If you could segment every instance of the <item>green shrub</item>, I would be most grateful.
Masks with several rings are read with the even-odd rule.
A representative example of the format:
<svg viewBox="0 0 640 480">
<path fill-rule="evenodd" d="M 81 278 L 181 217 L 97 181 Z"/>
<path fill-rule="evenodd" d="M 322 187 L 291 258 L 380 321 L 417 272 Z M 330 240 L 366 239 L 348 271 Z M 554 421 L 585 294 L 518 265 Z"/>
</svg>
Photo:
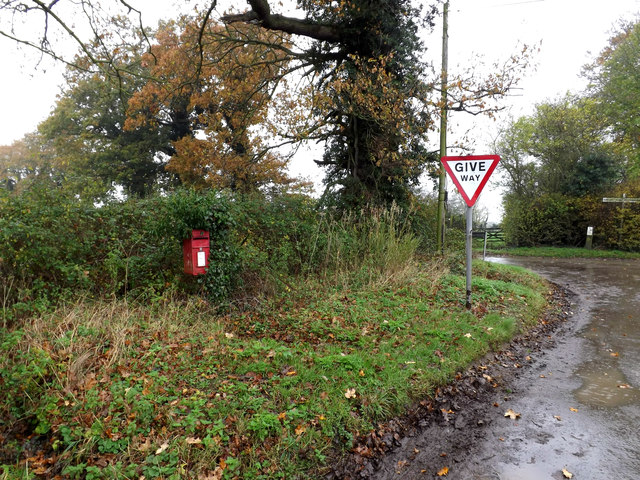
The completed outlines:
<svg viewBox="0 0 640 480">
<path fill-rule="evenodd" d="M 340 212 L 319 210 L 318 204 L 314 199 L 301 195 L 282 195 L 267 198 L 261 197 L 247 197 L 234 203 L 237 221 L 236 230 L 242 263 L 242 274 L 247 292 L 257 290 L 266 293 L 282 288 L 288 289 L 293 277 L 300 275 L 311 275 L 333 282 L 355 281 L 368 282 L 383 276 L 389 276 L 402 269 L 413 257 L 420 242 L 411 229 L 410 217 L 395 205 L 388 209 L 378 208 L 365 208 L 356 212 Z"/>
<path fill-rule="evenodd" d="M 202 286 L 207 297 L 214 302 L 221 303 L 226 301 L 238 284 L 240 264 L 238 256 L 238 250 L 233 238 L 233 231 L 237 223 L 233 212 L 231 199 L 226 195 L 213 190 L 203 191 L 188 190 L 180 189 L 168 196 L 164 202 L 164 211 L 158 226 L 157 236 L 166 240 L 172 239 L 172 244 L 180 246 L 183 240 L 189 237 L 192 229 L 203 229 L 209 231 L 210 239 L 210 246 L 209 267 L 205 275 L 196 277 L 198 284 Z M 179 253 L 173 257 L 181 259 L 183 254 Z"/>
<path fill-rule="evenodd" d="M 235 225 L 236 242 L 239 246 L 242 274 L 246 289 L 268 291 L 284 286 L 289 276 L 307 273 L 309 269 L 309 260 L 314 247 L 311 242 L 318 225 L 317 201 L 309 197 L 297 194 L 285 194 L 267 197 L 260 195 L 246 196 L 235 200 L 233 207 L 233 213 L 236 220 Z"/>
<path fill-rule="evenodd" d="M 582 237 L 579 226 L 582 222 L 576 209 L 572 198 L 556 194 L 550 194 L 532 198 L 517 198 L 513 196 L 508 196 L 505 202 L 505 213 L 502 225 L 505 235 L 505 240 L 507 244 L 515 246 L 562 245 L 576 246 Z"/>
<path fill-rule="evenodd" d="M 201 293 L 217 304 L 224 304 L 242 285 L 245 293 L 270 292 L 289 287 L 295 276 L 315 275 L 325 280 L 367 282 L 398 273 L 412 259 L 420 244 L 426 245 L 416 233 L 417 225 L 427 225 L 429 207 L 422 206 L 407 214 L 395 205 L 390 208 L 366 208 L 356 212 L 335 214 L 319 210 L 317 201 L 304 195 L 288 194 L 265 196 L 231 197 L 216 191 L 198 191 L 179 189 L 169 194 L 96 205 L 84 201 L 50 183 L 42 183 L 16 194 L 0 190 L 0 264 L 3 324 L 81 295 L 95 297 L 124 296 L 149 299 L 158 298 L 169 292 Z M 192 278 L 183 274 L 181 245 L 192 229 L 207 229 L 210 233 L 210 266 L 206 274 Z"/>
<path fill-rule="evenodd" d="M 96 206 L 50 184 L 44 183 L 35 185 L 17 195 L 0 189 L 0 289 L 4 326 L 12 320 L 80 295 L 101 296 L 118 296 L 161 295 L 168 290 L 192 290 L 199 283 L 210 298 L 217 301 L 227 298 L 236 282 L 238 267 L 236 250 L 230 240 L 233 223 L 229 200 L 216 192 L 199 193 L 180 190 L 170 195 L 118 201 Z M 211 233 L 211 268 L 207 275 L 196 280 L 186 279 L 182 273 L 181 242 L 191 228 L 208 228 Z"/>
<path fill-rule="evenodd" d="M 640 179 L 632 179 L 620 184 L 608 192 L 577 197 L 558 195 L 545 195 L 535 198 L 520 198 L 509 194 L 504 201 L 505 212 L 503 227 L 507 243 L 512 246 L 585 246 L 587 226 L 594 227 L 593 247 L 629 251 L 640 251 L 640 206 L 636 203 L 603 203 L 603 197 L 621 198 L 625 193 L 627 197 L 640 197 Z"/>
<path fill-rule="evenodd" d="M 640 203 L 603 203 L 601 198 L 595 198 L 593 202 L 597 205 L 593 210 L 593 215 L 590 225 L 594 226 L 594 245 L 626 251 L 640 251 Z M 640 177 L 621 184 L 604 196 L 619 198 L 626 194 L 627 198 L 640 198 Z"/>
</svg>

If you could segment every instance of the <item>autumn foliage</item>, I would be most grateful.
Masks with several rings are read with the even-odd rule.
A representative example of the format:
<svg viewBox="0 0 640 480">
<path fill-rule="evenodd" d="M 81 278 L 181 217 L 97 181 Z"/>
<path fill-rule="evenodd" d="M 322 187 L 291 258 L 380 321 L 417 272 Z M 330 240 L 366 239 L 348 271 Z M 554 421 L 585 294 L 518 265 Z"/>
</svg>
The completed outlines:
<svg viewBox="0 0 640 480">
<path fill-rule="evenodd" d="M 287 67 L 287 59 L 283 52 L 287 47 L 287 39 L 283 35 L 258 29 L 250 25 L 239 25 L 232 28 L 235 41 L 228 41 L 229 29 L 210 21 L 201 27 L 197 21 L 185 20 L 164 24 L 155 37 L 157 42 L 143 60 L 149 66 L 152 79 L 129 101 L 129 115 L 126 125 L 127 129 L 135 129 L 150 124 L 171 126 L 174 151 L 167 168 L 178 175 L 184 184 L 199 187 L 227 188 L 240 192 L 250 192 L 269 184 L 288 185 L 294 181 L 286 175 L 287 157 L 274 153 L 272 138 L 276 137 L 280 129 L 274 119 L 274 110 L 286 109 L 293 114 L 292 100 L 287 96 L 283 75 Z M 272 47 L 278 44 L 282 49 Z"/>
</svg>

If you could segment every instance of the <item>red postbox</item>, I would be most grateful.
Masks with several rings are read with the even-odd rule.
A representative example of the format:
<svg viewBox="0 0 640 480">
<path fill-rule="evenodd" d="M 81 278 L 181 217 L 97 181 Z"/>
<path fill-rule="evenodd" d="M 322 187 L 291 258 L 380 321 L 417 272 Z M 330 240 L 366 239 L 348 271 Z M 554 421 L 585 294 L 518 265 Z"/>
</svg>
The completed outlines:
<svg viewBox="0 0 640 480">
<path fill-rule="evenodd" d="M 195 275 L 205 274 L 206 270 L 209 266 L 209 255 L 210 251 L 209 238 L 209 232 L 204 230 L 192 230 L 190 238 L 183 240 L 183 250 L 184 272 L 188 274 Z"/>
</svg>

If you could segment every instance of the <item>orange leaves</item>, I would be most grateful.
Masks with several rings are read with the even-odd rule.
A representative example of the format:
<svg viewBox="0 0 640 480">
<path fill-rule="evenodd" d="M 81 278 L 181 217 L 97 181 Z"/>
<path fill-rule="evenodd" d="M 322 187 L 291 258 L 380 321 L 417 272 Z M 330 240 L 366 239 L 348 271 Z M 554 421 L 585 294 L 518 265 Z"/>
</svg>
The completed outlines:
<svg viewBox="0 0 640 480">
<path fill-rule="evenodd" d="M 290 106 L 279 110 L 289 111 L 298 101 L 287 94 L 287 89 L 276 89 L 282 80 L 287 63 L 288 39 L 280 33 L 270 32 L 253 25 L 238 24 L 227 28 L 210 21 L 201 32 L 199 18 L 182 24 L 170 23 L 163 26 L 156 35 L 157 43 L 143 61 L 149 66 L 152 79 L 129 101 L 126 128 L 132 130 L 148 125 L 171 130 L 175 151 L 166 168 L 178 174 L 184 183 L 198 187 L 228 188 L 236 191 L 249 192 L 267 184 L 288 185 L 293 182 L 286 173 L 287 160 L 271 152 L 270 138 L 278 134 L 278 128 L 274 125 L 272 112 L 279 102 Z"/>
<path fill-rule="evenodd" d="M 43 452 L 39 451 L 37 455 L 32 457 L 27 458 L 27 463 L 29 466 L 29 471 L 36 475 L 45 475 L 50 473 L 50 469 L 56 462 L 56 458 L 52 457 L 45 456 Z"/>
</svg>

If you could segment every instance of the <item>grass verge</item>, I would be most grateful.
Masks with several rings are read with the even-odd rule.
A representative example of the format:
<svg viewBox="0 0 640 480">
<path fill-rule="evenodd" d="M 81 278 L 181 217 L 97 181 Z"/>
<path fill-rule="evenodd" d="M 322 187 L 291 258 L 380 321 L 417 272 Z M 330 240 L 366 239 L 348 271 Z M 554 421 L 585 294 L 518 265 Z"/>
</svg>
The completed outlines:
<svg viewBox="0 0 640 480">
<path fill-rule="evenodd" d="M 605 250 L 564 247 L 519 247 L 515 248 L 502 248 L 494 250 L 488 250 L 487 255 L 493 255 L 531 256 L 544 257 L 567 258 L 622 258 L 629 259 L 640 258 L 640 253 L 634 252 L 628 252 L 617 250 Z"/>
<path fill-rule="evenodd" d="M 122 301 L 79 303 L 33 319 L 18 330 L 3 330 L 0 339 L 0 388 L 4 394 L 0 404 L 0 478 L 71 478 L 104 479 L 154 478 L 233 479 L 320 478 L 359 435 L 368 433 L 376 423 L 402 413 L 413 402 L 429 394 L 476 359 L 510 339 L 515 332 L 535 322 L 546 305 L 547 285 L 523 269 L 479 262 L 474 265 L 474 309 L 464 309 L 464 277 L 449 273 L 441 262 L 427 262 L 397 278 L 356 289 L 324 287 L 321 283 L 306 283 L 254 310 L 219 316 L 202 301 L 161 300 L 150 305 L 133 305 Z"/>
</svg>

